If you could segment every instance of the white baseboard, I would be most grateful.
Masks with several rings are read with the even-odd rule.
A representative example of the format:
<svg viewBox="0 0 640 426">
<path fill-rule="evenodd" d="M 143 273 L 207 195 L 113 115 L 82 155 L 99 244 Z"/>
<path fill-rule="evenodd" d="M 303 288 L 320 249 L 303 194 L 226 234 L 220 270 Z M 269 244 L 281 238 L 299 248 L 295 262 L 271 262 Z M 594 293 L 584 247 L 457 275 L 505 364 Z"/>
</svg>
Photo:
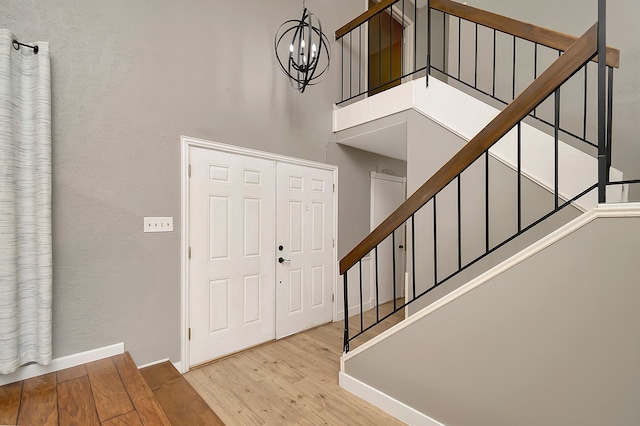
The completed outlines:
<svg viewBox="0 0 640 426">
<path fill-rule="evenodd" d="M 170 361 L 169 357 L 164 359 L 162 359 L 155 361 L 142 365 L 137 365 L 137 369 L 141 369 L 155 365 L 165 362 Z"/>
<path fill-rule="evenodd" d="M 16 372 L 4 375 L 0 375 L 0 386 L 38 376 L 55 372 L 102 359 L 124 353 L 124 343 L 120 343 L 108 346 L 70 355 L 64 357 L 53 359 L 49 365 L 32 364 L 19 368 Z"/>
<path fill-rule="evenodd" d="M 439 422 L 403 403 L 356 379 L 340 371 L 339 376 L 339 385 L 346 390 L 372 404 L 386 412 L 392 416 L 409 425 L 438 426 L 446 426 Z"/>
<path fill-rule="evenodd" d="M 165 358 L 142 365 L 137 366 L 138 369 L 141 369 L 149 367 L 166 362 L 170 361 L 170 359 L 169 358 Z M 179 374 L 183 374 L 185 373 L 182 369 L 182 362 L 178 361 L 179 362 L 172 362 L 173 366 L 181 373 Z"/>
</svg>

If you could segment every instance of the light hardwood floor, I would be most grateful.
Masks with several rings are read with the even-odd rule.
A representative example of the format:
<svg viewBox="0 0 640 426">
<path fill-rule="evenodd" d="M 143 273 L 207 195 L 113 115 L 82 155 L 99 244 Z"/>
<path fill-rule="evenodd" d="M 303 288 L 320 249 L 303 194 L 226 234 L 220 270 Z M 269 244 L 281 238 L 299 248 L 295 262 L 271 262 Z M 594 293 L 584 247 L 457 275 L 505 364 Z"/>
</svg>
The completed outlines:
<svg viewBox="0 0 640 426">
<path fill-rule="evenodd" d="M 184 376 L 222 420 L 226 425 L 282 425 L 286 424 L 309 425 L 399 425 L 404 424 L 338 386 L 339 359 L 342 354 L 343 322 L 336 322 L 251 349 L 191 371 Z M 402 313 L 398 313 L 351 342 L 352 349 L 403 319 Z M 365 327 L 375 315 L 375 311 L 365 313 Z M 381 316 L 390 311 L 390 303 L 380 309 Z M 350 324 L 359 327 L 359 318 L 350 318 Z"/>
</svg>

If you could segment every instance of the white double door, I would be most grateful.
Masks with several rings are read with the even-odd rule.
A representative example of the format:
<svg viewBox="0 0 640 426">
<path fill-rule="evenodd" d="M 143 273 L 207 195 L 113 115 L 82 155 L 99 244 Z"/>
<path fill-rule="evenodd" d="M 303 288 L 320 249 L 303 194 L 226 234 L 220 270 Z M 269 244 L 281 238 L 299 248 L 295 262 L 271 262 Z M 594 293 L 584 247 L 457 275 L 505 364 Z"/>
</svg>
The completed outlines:
<svg viewBox="0 0 640 426">
<path fill-rule="evenodd" d="M 332 300 L 334 269 L 333 232 L 333 171 L 238 154 L 190 147 L 191 178 L 189 184 L 189 240 L 191 252 L 189 267 L 190 319 L 190 367 L 275 339 L 283 337 L 332 320 Z"/>
</svg>

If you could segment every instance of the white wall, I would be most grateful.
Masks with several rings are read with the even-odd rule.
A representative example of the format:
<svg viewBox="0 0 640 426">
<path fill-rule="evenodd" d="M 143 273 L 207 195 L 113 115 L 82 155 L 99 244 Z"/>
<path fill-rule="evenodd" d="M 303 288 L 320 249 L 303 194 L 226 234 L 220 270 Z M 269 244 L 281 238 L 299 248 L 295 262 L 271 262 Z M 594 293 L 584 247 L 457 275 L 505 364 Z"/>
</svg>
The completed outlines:
<svg viewBox="0 0 640 426">
<path fill-rule="evenodd" d="M 334 62 L 327 80 L 299 95 L 279 70 L 273 52 L 273 37 L 281 22 L 300 16 L 302 3 L 288 0 L 215 2 L 200 0 L 172 2 L 113 0 L 4 0 L 0 9 L 0 27 L 11 29 L 20 41 L 49 40 L 52 60 L 53 126 L 54 358 L 123 341 L 137 363 L 142 364 L 169 357 L 178 362 L 180 351 L 180 220 L 180 134 L 318 161 L 326 161 L 326 142 L 332 140 L 331 107 L 339 92 L 339 65 Z M 362 0 L 309 0 L 306 5 L 319 16 L 330 41 L 335 30 L 363 10 Z M 174 216 L 174 233 L 142 234 L 143 216 Z"/>
</svg>

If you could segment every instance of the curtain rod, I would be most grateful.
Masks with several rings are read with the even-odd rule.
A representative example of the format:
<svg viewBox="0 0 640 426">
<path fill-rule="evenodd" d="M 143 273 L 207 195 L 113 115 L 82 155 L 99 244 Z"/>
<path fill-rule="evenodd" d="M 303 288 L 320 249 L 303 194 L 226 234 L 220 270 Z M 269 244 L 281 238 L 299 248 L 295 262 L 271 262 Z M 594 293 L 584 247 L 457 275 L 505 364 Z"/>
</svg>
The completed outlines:
<svg viewBox="0 0 640 426">
<path fill-rule="evenodd" d="M 20 46 L 22 46 L 33 49 L 34 53 L 34 54 L 38 54 L 39 48 L 37 45 L 33 46 L 21 43 L 14 39 L 12 43 L 15 50 L 19 50 L 20 48 Z"/>
</svg>

